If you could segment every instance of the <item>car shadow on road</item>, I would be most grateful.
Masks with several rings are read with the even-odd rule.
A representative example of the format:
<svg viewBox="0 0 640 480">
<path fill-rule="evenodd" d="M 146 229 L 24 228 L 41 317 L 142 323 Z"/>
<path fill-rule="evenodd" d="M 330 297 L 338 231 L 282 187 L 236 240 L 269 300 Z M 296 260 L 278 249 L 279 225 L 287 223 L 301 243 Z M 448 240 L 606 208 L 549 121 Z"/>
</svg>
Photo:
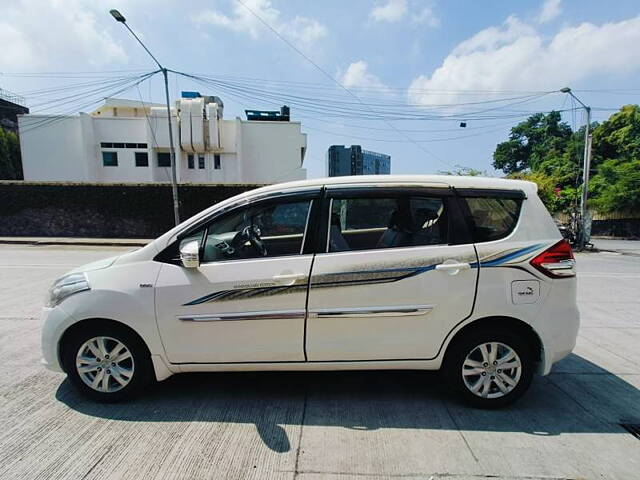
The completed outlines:
<svg viewBox="0 0 640 480">
<path fill-rule="evenodd" d="M 66 379 L 57 389 L 56 398 L 71 408 L 84 414 L 117 421 L 154 422 L 210 422 L 254 424 L 264 444 L 275 452 L 288 452 L 292 446 L 282 425 L 331 426 L 368 431 L 390 428 L 401 429 L 442 429 L 470 431 L 513 432 L 544 436 L 568 433 L 626 433 L 619 423 L 640 423 L 640 391 L 623 379 L 573 353 L 557 365 L 552 374 L 546 377 L 536 377 L 529 392 L 516 404 L 500 410 L 477 410 L 464 405 L 446 388 L 437 372 L 404 371 L 299 372 L 202 373 L 177 375 L 152 387 L 142 396 L 126 403 L 112 404 L 95 403 L 80 397 Z"/>
</svg>

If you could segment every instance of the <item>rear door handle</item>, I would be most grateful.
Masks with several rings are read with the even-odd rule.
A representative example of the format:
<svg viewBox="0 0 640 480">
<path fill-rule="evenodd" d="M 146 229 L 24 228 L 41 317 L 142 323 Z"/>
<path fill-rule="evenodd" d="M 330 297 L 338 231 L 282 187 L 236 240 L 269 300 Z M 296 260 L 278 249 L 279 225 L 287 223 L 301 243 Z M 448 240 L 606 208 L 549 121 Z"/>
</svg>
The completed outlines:
<svg viewBox="0 0 640 480">
<path fill-rule="evenodd" d="M 289 274 L 285 274 L 275 275 L 272 277 L 275 282 L 286 285 L 293 285 L 296 281 L 301 279 L 306 278 L 306 275 L 302 273 L 293 273 Z"/>
<path fill-rule="evenodd" d="M 440 264 L 436 265 L 435 269 L 449 274 L 450 275 L 454 275 L 458 273 L 463 270 L 467 270 L 471 268 L 469 263 L 463 262 L 458 262 L 454 260 L 448 260 Z"/>
</svg>

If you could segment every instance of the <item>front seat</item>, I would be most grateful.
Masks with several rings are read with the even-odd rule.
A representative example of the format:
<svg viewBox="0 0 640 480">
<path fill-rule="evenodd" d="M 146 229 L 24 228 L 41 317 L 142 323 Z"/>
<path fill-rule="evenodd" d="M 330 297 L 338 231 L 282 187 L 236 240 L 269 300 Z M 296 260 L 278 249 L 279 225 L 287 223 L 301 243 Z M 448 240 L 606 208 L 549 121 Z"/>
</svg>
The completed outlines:
<svg viewBox="0 0 640 480">
<path fill-rule="evenodd" d="M 347 251 L 352 250 L 342 233 L 341 223 L 339 214 L 331 213 L 331 220 L 329 236 L 330 250 L 328 251 L 334 252 Z"/>
<path fill-rule="evenodd" d="M 408 199 L 399 199 L 397 202 L 397 208 L 391 214 L 388 227 L 380 238 L 376 246 L 378 248 L 389 248 L 394 247 L 409 246 L 413 244 L 414 225 L 412 219 L 410 207 Z"/>
</svg>

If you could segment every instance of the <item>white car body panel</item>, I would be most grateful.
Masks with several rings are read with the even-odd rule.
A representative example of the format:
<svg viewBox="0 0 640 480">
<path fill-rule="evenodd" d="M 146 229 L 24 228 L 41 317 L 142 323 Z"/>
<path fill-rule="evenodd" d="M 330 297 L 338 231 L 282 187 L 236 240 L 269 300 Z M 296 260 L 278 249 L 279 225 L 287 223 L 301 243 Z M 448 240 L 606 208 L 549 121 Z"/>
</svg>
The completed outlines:
<svg viewBox="0 0 640 480">
<path fill-rule="evenodd" d="M 163 339 L 168 360 L 172 363 L 268 362 L 279 361 L 291 362 L 304 361 L 303 345 L 307 283 L 313 255 L 302 255 L 286 257 L 262 258 L 205 264 L 194 270 L 167 264 L 163 265 L 156 285 L 158 325 Z M 233 314 L 243 314 L 246 320 L 240 320 Z"/>
<path fill-rule="evenodd" d="M 100 318 L 124 323 L 140 335 L 149 349 L 158 380 L 183 371 L 390 369 L 438 369 L 454 335 L 473 321 L 490 317 L 511 317 L 531 326 L 543 345 L 538 370 L 544 374 L 574 347 L 579 324 L 575 277 L 552 279 L 537 271 L 527 262 L 562 238 L 537 196 L 535 183 L 511 180 L 439 176 L 369 176 L 311 180 L 265 187 L 228 199 L 192 217 L 143 248 L 116 258 L 107 268 L 104 262 L 75 269 L 85 273 L 92 289 L 69 296 L 55 307 L 43 309 L 43 362 L 49 368 L 60 371 L 59 344 L 66 330 L 78 322 Z M 281 192 L 304 192 L 325 186 L 343 185 L 430 186 L 485 189 L 520 190 L 526 194 L 517 226 L 506 239 L 472 244 L 411 247 L 214 262 L 193 269 L 153 260 L 187 229 L 218 212 Z M 329 277 L 361 273 L 379 275 L 381 270 L 400 275 L 418 272 L 394 281 L 343 286 L 319 286 Z M 452 276 L 433 267 L 448 260 L 470 264 Z M 271 292 L 267 294 L 253 294 L 260 289 Z M 231 292 L 225 300 L 218 292 Z M 244 297 L 240 290 L 255 292 Z M 518 301 L 520 293 L 530 296 Z"/>
<path fill-rule="evenodd" d="M 428 359 L 436 357 L 442 340 L 453 327 L 471 314 L 478 269 L 467 268 L 452 275 L 444 271 L 435 270 L 435 266 L 451 260 L 472 264 L 477 261 L 473 245 L 446 246 L 442 245 L 320 254 L 316 256 L 310 285 L 306 351 L 309 361 L 352 360 L 383 360 Z"/>
</svg>

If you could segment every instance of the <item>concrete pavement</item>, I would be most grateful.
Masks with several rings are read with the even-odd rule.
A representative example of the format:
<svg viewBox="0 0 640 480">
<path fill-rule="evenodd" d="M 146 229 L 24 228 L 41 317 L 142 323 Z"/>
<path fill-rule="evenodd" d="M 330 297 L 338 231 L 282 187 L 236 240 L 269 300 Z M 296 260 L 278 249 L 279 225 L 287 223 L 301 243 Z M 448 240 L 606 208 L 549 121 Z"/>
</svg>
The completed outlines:
<svg viewBox="0 0 640 480">
<path fill-rule="evenodd" d="M 640 255 L 640 241 L 636 240 L 625 240 L 601 238 L 596 237 L 591 239 L 591 243 L 599 250 L 604 251 L 619 252 L 617 253 Z"/>
<path fill-rule="evenodd" d="M 62 375 L 44 371 L 39 364 L 39 309 L 51 280 L 77 265 L 116 254 L 128 249 L 100 247 L 2 245 L 0 255 L 0 478 L 23 479 L 219 478 L 346 479 L 477 479 L 481 478 L 528 479 L 588 478 L 627 479 L 640 478 L 640 442 L 618 424 L 640 422 L 640 298 L 640 258 L 607 253 L 578 255 L 580 309 L 584 318 L 576 352 L 556 366 L 550 376 L 535 378 L 530 392 L 517 405 L 498 411 L 473 410 L 458 402 L 442 385 L 437 374 L 418 372 L 357 372 L 197 374 L 175 376 L 151 389 L 145 396 L 129 403 L 110 405 L 93 404 L 76 395 Z"/>
</svg>

